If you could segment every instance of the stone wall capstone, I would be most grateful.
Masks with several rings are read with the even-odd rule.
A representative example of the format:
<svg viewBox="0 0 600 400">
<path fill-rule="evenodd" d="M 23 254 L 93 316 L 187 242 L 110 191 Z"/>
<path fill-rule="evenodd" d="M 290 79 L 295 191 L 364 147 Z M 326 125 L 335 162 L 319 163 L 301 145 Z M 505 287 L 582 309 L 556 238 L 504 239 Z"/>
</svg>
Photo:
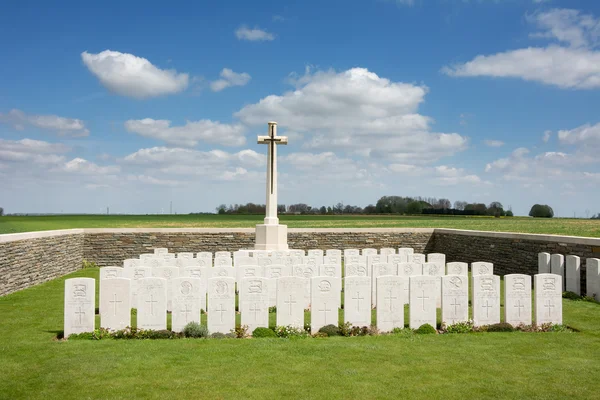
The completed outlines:
<svg viewBox="0 0 600 400">
<path fill-rule="evenodd" d="M 71 272 L 81 269 L 83 258 L 83 243 L 84 235 L 82 229 L 74 229 L 70 230 L 26 233 L 0 235 L 0 296 L 20 290 L 63 276 Z"/>
</svg>

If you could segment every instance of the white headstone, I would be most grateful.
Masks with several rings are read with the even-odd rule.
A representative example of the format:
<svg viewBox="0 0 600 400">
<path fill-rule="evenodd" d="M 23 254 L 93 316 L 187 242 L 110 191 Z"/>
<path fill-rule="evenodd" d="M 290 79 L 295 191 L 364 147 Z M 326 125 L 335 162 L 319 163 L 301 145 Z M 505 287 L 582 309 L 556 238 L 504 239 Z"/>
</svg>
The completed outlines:
<svg viewBox="0 0 600 400">
<path fill-rule="evenodd" d="M 600 301 L 600 259 L 594 258 L 586 258 L 586 296 L 592 297 L 599 301 Z"/>
<path fill-rule="evenodd" d="M 436 303 L 435 299 L 436 297 L 437 282 L 441 278 L 437 276 L 410 276 L 409 281 L 410 300 L 409 303 L 409 325 L 411 329 L 417 329 L 424 324 L 428 324 L 435 328 L 437 326 Z"/>
<path fill-rule="evenodd" d="M 546 273 L 550 273 L 551 271 L 551 266 L 550 264 L 551 256 L 549 253 L 543 252 L 538 254 L 538 272 L 539 274 Z"/>
<path fill-rule="evenodd" d="M 367 266 L 365 264 L 359 263 L 346 263 L 345 266 L 345 277 L 355 276 L 366 277 L 368 276 L 367 270 Z"/>
<path fill-rule="evenodd" d="M 304 258 L 304 256 L 291 256 L 284 258 L 284 263 L 287 265 L 298 265 L 303 264 Z"/>
<path fill-rule="evenodd" d="M 493 264 L 488 262 L 473 262 L 471 265 L 472 276 L 481 275 L 493 275 Z"/>
<path fill-rule="evenodd" d="M 399 264 L 407 262 L 406 256 L 402 254 L 392 254 L 387 256 L 387 263 L 392 264 L 397 272 Z"/>
<path fill-rule="evenodd" d="M 445 265 L 439 261 L 437 262 L 432 262 L 424 263 L 422 267 L 423 271 L 423 275 L 430 276 L 436 276 L 440 277 L 445 275 Z M 436 307 L 441 309 L 442 296 L 441 279 L 436 280 Z"/>
<path fill-rule="evenodd" d="M 138 281 L 143 278 L 152 277 L 151 268 L 147 267 L 134 267 L 126 270 L 124 277 L 131 279 L 131 289 L 130 287 L 131 295 L 131 303 L 130 301 L 131 308 L 138 308 L 138 302 L 137 300 L 138 296 Z"/>
<path fill-rule="evenodd" d="M 161 254 L 157 255 L 158 257 L 163 259 L 164 260 L 172 260 L 176 258 L 176 254 L 174 253 L 163 253 L 165 254 Z"/>
<path fill-rule="evenodd" d="M 311 278 L 317 276 L 319 272 L 319 265 L 307 265 L 301 264 L 303 265 L 293 265 L 293 274 L 294 276 L 306 278 L 305 294 L 304 303 L 304 309 L 309 308 L 310 304 L 310 288 Z"/>
<path fill-rule="evenodd" d="M 206 257 L 198 257 L 191 260 L 190 261 L 190 266 L 204 267 L 208 268 L 212 267 L 212 258 Z"/>
<path fill-rule="evenodd" d="M 182 277 L 189 278 L 200 279 L 200 309 L 207 311 L 207 305 L 206 301 L 208 281 L 210 272 L 210 268 L 200 267 L 185 267 L 184 273 Z"/>
<path fill-rule="evenodd" d="M 496 324 L 500 322 L 500 277 L 496 275 L 476 275 L 472 277 L 473 283 L 472 293 L 473 322 L 475 326 L 480 326 L 485 325 Z"/>
<path fill-rule="evenodd" d="M 422 275 L 422 264 L 412 263 L 411 261 L 406 263 L 398 263 L 398 276 L 402 276 L 406 278 L 409 283 L 409 276 L 418 276 Z M 404 304 L 409 304 L 410 295 L 409 294 L 409 285 L 407 284 L 404 288 L 404 294 L 403 298 Z"/>
<path fill-rule="evenodd" d="M 395 249 L 393 248 L 381 248 L 379 254 L 386 257 L 390 255 L 392 255 L 396 253 Z"/>
<path fill-rule="evenodd" d="M 207 325 L 210 333 L 214 333 L 218 332 L 226 334 L 235 328 L 235 279 L 228 277 L 217 277 L 208 279 L 208 302 Z"/>
<path fill-rule="evenodd" d="M 323 257 L 324 255 L 324 251 L 319 249 L 309 249 L 307 253 L 308 256 L 311 257 L 309 256 Z"/>
<path fill-rule="evenodd" d="M 214 253 L 214 258 L 221 258 L 219 257 L 231 258 L 231 252 L 227 251 L 218 251 Z"/>
<path fill-rule="evenodd" d="M 264 267 L 263 274 L 264 272 L 264 277 L 271 279 L 275 279 L 286 276 L 293 276 L 293 269 L 291 265 L 275 264 Z"/>
<path fill-rule="evenodd" d="M 194 254 L 191 252 L 180 252 L 176 254 L 177 259 L 178 258 L 194 258 Z"/>
<path fill-rule="evenodd" d="M 323 257 L 323 264 L 339 264 L 341 269 L 341 257 L 334 255 L 327 255 Z"/>
<path fill-rule="evenodd" d="M 349 255 L 344 257 L 344 263 L 345 265 L 352 264 L 360 264 L 365 266 L 366 269 L 367 264 L 367 260 L 366 256 L 356 255 Z"/>
<path fill-rule="evenodd" d="M 152 253 L 148 253 L 146 254 L 141 254 L 139 255 L 139 259 L 143 261 L 148 260 L 155 257 L 156 256 Z"/>
<path fill-rule="evenodd" d="M 240 270 L 232 267 L 214 267 L 212 268 L 208 268 L 209 276 L 209 280 L 210 278 L 221 277 L 230 277 L 234 279 L 235 281 L 237 278 L 237 272 Z"/>
<path fill-rule="evenodd" d="M 277 251 L 272 251 L 271 256 L 271 257 L 276 258 L 281 258 L 289 256 L 289 250 L 275 250 Z"/>
<path fill-rule="evenodd" d="M 172 315 L 171 330 L 175 332 L 181 332 L 186 325 L 191 322 L 195 322 L 200 323 L 200 311 L 202 307 L 202 298 L 206 296 L 206 287 L 200 278 L 180 277 L 171 280 L 172 292 L 173 296 L 172 301 L 173 306 Z"/>
<path fill-rule="evenodd" d="M 565 268 L 564 257 L 562 254 L 552 254 L 551 257 L 551 274 L 554 274 L 559 275 L 562 277 L 563 285 L 564 285 L 564 276 L 565 276 L 564 272 Z M 560 289 L 564 289 L 564 286 L 563 287 Z"/>
<path fill-rule="evenodd" d="M 253 258 L 257 261 L 256 262 L 255 264 L 248 264 L 251 265 L 256 265 L 264 267 L 265 266 L 272 265 L 274 262 L 273 257 L 262 257 L 260 258 Z"/>
<path fill-rule="evenodd" d="M 168 254 L 168 249 L 166 248 L 155 248 L 153 253 L 157 255 Z"/>
<path fill-rule="evenodd" d="M 305 251 L 303 250 L 290 250 L 289 252 L 289 256 L 292 257 L 304 257 L 305 255 Z"/>
<path fill-rule="evenodd" d="M 377 255 L 378 253 L 377 249 L 373 248 L 366 248 L 361 250 L 361 255 L 366 256 L 373 255 Z"/>
<path fill-rule="evenodd" d="M 258 327 L 268 327 L 269 323 L 269 298 L 268 283 L 269 279 L 260 277 L 254 277 L 250 278 L 244 278 L 241 280 L 239 300 L 240 305 L 239 307 L 241 314 L 241 325 L 247 325 L 250 334 Z"/>
<path fill-rule="evenodd" d="M 258 265 L 258 263 L 259 259 L 254 257 L 244 256 L 239 256 L 241 257 L 234 258 L 234 266 L 236 267 L 248 265 Z M 263 259 L 267 259 L 269 258 L 265 258 Z"/>
<path fill-rule="evenodd" d="M 114 278 L 101 281 L 100 287 L 101 309 L 100 318 L 100 327 L 111 330 L 122 330 L 131 325 L 131 281 L 127 278 Z"/>
<path fill-rule="evenodd" d="M 407 262 L 411 261 L 410 256 L 412 256 L 413 253 L 414 255 L 414 249 L 412 248 L 408 248 L 404 247 L 398 249 L 398 253 L 399 255 L 403 255 L 405 257 L 405 261 L 402 262 Z"/>
<path fill-rule="evenodd" d="M 137 320 L 137 326 L 139 329 L 160 330 L 166 329 L 167 325 L 167 289 L 168 283 L 165 278 L 150 277 L 144 278 L 138 280 L 138 297 Z"/>
<path fill-rule="evenodd" d="M 95 279 L 91 278 L 72 278 L 65 280 L 64 307 L 64 337 L 67 338 L 72 334 L 94 331 L 95 315 Z"/>
<path fill-rule="evenodd" d="M 321 327 L 331 324 L 338 326 L 338 308 L 340 304 L 341 283 L 341 279 L 320 276 L 311 278 L 311 331 L 314 335 Z"/>
<path fill-rule="evenodd" d="M 457 275 L 447 275 L 441 277 L 442 287 L 442 322 L 451 325 L 460 322 L 464 322 L 468 321 L 469 303 L 469 279 L 467 274 L 461 274 Z"/>
<path fill-rule="evenodd" d="M 247 278 L 255 278 L 264 277 L 264 267 L 255 265 L 245 265 L 247 266 L 242 266 L 235 268 L 236 274 L 236 281 L 239 285 L 241 283 L 242 279 Z"/>
<path fill-rule="evenodd" d="M 212 260 L 213 257 L 212 252 L 199 252 L 196 254 L 196 258 L 207 258 Z"/>
<path fill-rule="evenodd" d="M 532 315 L 531 276 L 523 274 L 509 274 L 504 276 L 504 283 L 505 287 L 504 294 L 504 322 L 517 326 L 521 324 L 528 325 L 532 325 Z"/>
<path fill-rule="evenodd" d="M 438 263 L 442 265 L 446 265 L 446 255 L 442 253 L 429 253 L 427 256 L 427 262 L 430 263 Z"/>
<path fill-rule="evenodd" d="M 305 256 L 304 259 L 303 264 L 311 266 L 317 266 L 323 264 L 323 256 L 309 255 L 310 256 Z"/>
<path fill-rule="evenodd" d="M 299 328 L 304 328 L 304 307 L 305 289 L 307 285 L 307 278 L 295 277 L 283 277 L 278 279 L 277 284 L 277 303 L 276 326 L 293 326 Z"/>
<path fill-rule="evenodd" d="M 535 302 L 535 321 L 538 326 L 546 323 L 558 324 L 562 324 L 562 290 L 563 284 L 561 275 L 553 274 L 538 274 L 534 276 Z"/>
<path fill-rule="evenodd" d="M 566 276 L 566 291 L 574 292 L 579 295 L 581 294 L 580 274 L 580 257 L 572 255 L 566 255 L 566 268 L 565 272 Z"/>
<path fill-rule="evenodd" d="M 335 257 L 341 260 L 342 256 L 342 251 L 338 249 L 327 249 L 325 253 L 326 256 L 330 256 Z"/>
<path fill-rule="evenodd" d="M 420 264 L 424 264 L 426 262 L 426 258 L 424 254 L 417 253 L 413 253 L 415 254 L 409 255 L 408 262 L 416 263 Z"/>
<path fill-rule="evenodd" d="M 336 277 L 341 278 L 342 276 L 342 269 L 340 264 L 323 264 L 319 266 L 319 276 Z"/>
<path fill-rule="evenodd" d="M 344 279 L 344 321 L 349 322 L 354 326 L 371 326 L 371 278 L 367 276 L 349 276 Z"/>
<path fill-rule="evenodd" d="M 152 269 L 152 276 L 167 279 L 167 310 L 172 312 L 172 288 L 170 282 L 173 279 L 179 277 L 179 269 L 175 267 L 158 267 Z"/>
<path fill-rule="evenodd" d="M 103 295 L 102 287 L 104 281 L 107 280 L 124 277 L 125 275 L 125 269 L 120 267 L 112 266 L 107 267 L 103 267 L 99 269 L 99 313 L 103 315 L 103 306 L 104 308 Z"/>
<path fill-rule="evenodd" d="M 234 263 L 235 265 L 235 259 L 239 257 L 251 257 L 251 252 L 248 250 L 238 250 L 233 252 Z"/>
<path fill-rule="evenodd" d="M 123 263 L 123 267 L 126 269 L 128 269 L 141 266 L 141 260 L 139 259 L 125 259 Z"/>
<path fill-rule="evenodd" d="M 380 255 L 374 254 L 376 255 L 368 255 L 367 258 L 367 275 L 370 276 L 372 275 L 373 264 L 382 263 L 386 263 L 387 261 L 387 255 Z"/>
<path fill-rule="evenodd" d="M 468 274 L 468 264 L 464 262 L 452 262 L 446 264 L 446 274 L 449 275 L 463 275 L 467 276 Z"/>
<path fill-rule="evenodd" d="M 224 256 L 220 257 L 216 257 L 214 260 L 214 266 L 217 267 L 232 267 L 233 265 L 233 261 L 231 257 L 227 257 Z"/>
<path fill-rule="evenodd" d="M 359 256 L 360 254 L 360 250 L 358 249 L 344 249 L 343 252 L 344 259 L 349 256 Z"/>
<path fill-rule="evenodd" d="M 194 258 L 188 258 L 184 257 L 180 258 L 179 257 L 174 260 L 175 261 L 174 266 L 178 268 L 180 272 L 179 273 L 180 276 L 183 276 L 186 267 L 190 266 L 194 266 Z"/>
<path fill-rule="evenodd" d="M 376 289 L 377 303 L 376 316 L 378 329 L 383 332 L 391 332 L 395 327 L 404 328 L 404 287 L 408 285 L 408 278 L 396 276 L 387 275 L 383 276 L 378 276 L 376 279 L 377 291 Z"/>
<path fill-rule="evenodd" d="M 375 307 L 377 306 L 377 278 L 381 276 L 397 276 L 397 271 L 392 264 L 384 263 L 376 263 L 372 265 L 372 273 L 371 277 L 372 281 L 372 292 L 371 296 L 372 306 Z"/>
</svg>

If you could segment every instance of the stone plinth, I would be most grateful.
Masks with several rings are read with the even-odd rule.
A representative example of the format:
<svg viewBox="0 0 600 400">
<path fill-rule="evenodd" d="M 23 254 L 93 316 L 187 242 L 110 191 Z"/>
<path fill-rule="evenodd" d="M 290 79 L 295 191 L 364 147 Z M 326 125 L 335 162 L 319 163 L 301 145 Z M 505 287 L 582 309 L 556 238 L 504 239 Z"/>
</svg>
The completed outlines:
<svg viewBox="0 0 600 400">
<path fill-rule="evenodd" d="M 255 250 L 288 250 L 287 235 L 287 225 L 271 225 L 261 224 L 256 226 L 256 239 Z"/>
</svg>

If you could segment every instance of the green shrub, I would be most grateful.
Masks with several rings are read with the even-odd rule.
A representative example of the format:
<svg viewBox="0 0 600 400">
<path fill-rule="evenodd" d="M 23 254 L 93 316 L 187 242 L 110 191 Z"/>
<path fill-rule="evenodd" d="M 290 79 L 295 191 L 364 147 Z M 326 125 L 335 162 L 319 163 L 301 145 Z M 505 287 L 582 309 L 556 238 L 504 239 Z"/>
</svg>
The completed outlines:
<svg viewBox="0 0 600 400">
<path fill-rule="evenodd" d="M 505 322 L 500 322 L 502 323 L 493 324 L 488 326 L 487 328 L 487 332 L 512 332 L 516 329 L 510 324 Z"/>
<path fill-rule="evenodd" d="M 83 269 L 92 268 L 96 268 L 99 266 L 96 263 L 92 262 L 90 262 L 84 259 L 82 262 L 82 267 Z"/>
<path fill-rule="evenodd" d="M 217 339 L 223 339 L 227 337 L 226 335 L 220 332 L 215 332 L 210 335 L 210 338 Z"/>
<path fill-rule="evenodd" d="M 277 337 L 276 333 L 272 329 L 263 327 L 258 327 L 252 332 L 252 336 L 255 338 L 266 338 Z"/>
<path fill-rule="evenodd" d="M 469 333 L 474 331 L 473 322 L 471 321 L 466 321 L 464 322 L 458 322 L 454 324 L 446 325 L 442 325 L 442 331 L 446 333 Z"/>
<path fill-rule="evenodd" d="M 434 334 L 437 332 L 435 328 L 429 324 L 424 324 L 419 327 L 419 328 L 415 330 L 415 333 L 420 334 Z"/>
<path fill-rule="evenodd" d="M 295 327 L 290 325 L 286 326 L 279 326 L 275 328 L 275 332 L 277 336 L 282 338 L 301 337 L 307 337 L 307 333 L 304 329 Z"/>
<path fill-rule="evenodd" d="M 93 339 L 93 332 L 81 332 L 83 333 L 73 334 L 69 335 L 68 340 L 89 340 Z"/>
<path fill-rule="evenodd" d="M 339 334 L 342 336 L 347 337 L 351 336 L 352 326 L 350 322 L 346 322 L 339 325 Z"/>
<path fill-rule="evenodd" d="M 320 331 L 318 332 L 313 335 L 311 335 L 315 338 L 326 338 L 330 336 L 327 333 L 321 332 Z"/>
<path fill-rule="evenodd" d="M 595 297 L 587 295 L 581 299 L 584 301 L 596 303 L 600 303 L 600 302 L 595 299 Z"/>
<path fill-rule="evenodd" d="M 233 329 L 231 330 L 231 334 L 236 338 L 244 338 L 248 337 L 248 326 L 246 325 L 240 325 L 242 326 L 237 326 Z"/>
<path fill-rule="evenodd" d="M 147 338 L 150 339 L 171 339 L 178 338 L 178 334 L 169 330 L 149 330 L 148 333 Z"/>
<path fill-rule="evenodd" d="M 190 338 L 205 338 L 209 336 L 209 332 L 207 327 L 201 325 L 197 322 L 191 322 L 184 326 L 183 333 L 184 336 Z"/>
<path fill-rule="evenodd" d="M 106 338 L 112 338 L 112 334 L 111 333 L 108 329 L 104 328 L 98 328 L 93 331 L 92 338 L 94 340 L 100 340 Z"/>
<path fill-rule="evenodd" d="M 562 296 L 564 299 L 575 300 L 581 300 L 582 298 L 582 296 L 570 291 L 565 291 L 567 292 L 563 292 Z"/>
<path fill-rule="evenodd" d="M 320 328 L 318 332 L 326 334 L 328 337 L 339 336 L 340 336 L 340 328 L 332 324 L 330 324 Z"/>
<path fill-rule="evenodd" d="M 391 334 L 395 335 L 404 336 L 410 336 L 414 335 L 414 331 L 412 329 L 408 328 L 404 328 L 396 327 L 391 332 Z"/>
</svg>

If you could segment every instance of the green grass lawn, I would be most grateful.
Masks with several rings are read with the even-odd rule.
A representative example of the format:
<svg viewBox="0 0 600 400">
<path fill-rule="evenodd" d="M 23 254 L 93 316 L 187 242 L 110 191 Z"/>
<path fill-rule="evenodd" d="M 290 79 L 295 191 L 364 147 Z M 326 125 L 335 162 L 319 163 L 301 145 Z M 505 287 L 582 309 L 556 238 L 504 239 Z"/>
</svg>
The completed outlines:
<svg viewBox="0 0 600 400">
<path fill-rule="evenodd" d="M 291 228 L 408 228 L 412 227 L 433 228 L 448 228 L 493 231 L 534 233 L 596 237 L 600 237 L 600 220 L 556 218 L 552 219 L 536 219 L 525 217 L 497 218 L 487 217 L 433 216 L 295 216 L 281 215 L 280 219 L 282 224 L 286 224 Z M 191 228 L 195 227 L 216 228 L 252 228 L 263 220 L 263 216 L 259 215 L 127 215 L 120 216 L 91 215 L 71 215 L 67 216 L 8 216 L 0 217 L 0 234 L 33 231 L 78 228 Z"/>
<path fill-rule="evenodd" d="M 98 269 L 85 269 L 56 280 L 0 298 L 0 398 L 54 399 L 176 398 L 216 399 L 223 398 L 305 398 L 329 399 L 382 398 L 476 399 L 484 398 L 597 399 L 600 386 L 600 304 L 564 300 L 564 323 L 580 331 L 573 333 L 506 333 L 393 336 L 313 339 L 212 339 L 146 340 L 56 341 L 55 337 L 62 329 L 62 317 L 64 278 L 80 276 L 98 278 Z"/>
</svg>

